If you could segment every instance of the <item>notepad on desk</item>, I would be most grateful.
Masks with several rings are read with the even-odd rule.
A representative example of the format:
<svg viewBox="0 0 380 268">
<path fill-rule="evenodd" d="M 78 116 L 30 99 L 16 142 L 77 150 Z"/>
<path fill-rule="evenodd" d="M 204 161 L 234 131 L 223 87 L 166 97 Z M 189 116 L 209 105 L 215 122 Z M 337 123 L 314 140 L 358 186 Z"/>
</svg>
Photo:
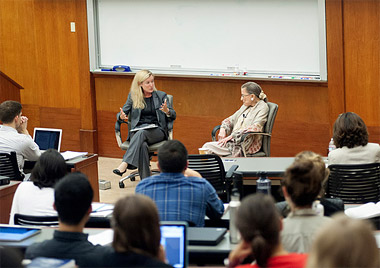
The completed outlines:
<svg viewBox="0 0 380 268">
<path fill-rule="evenodd" d="M 361 205 L 359 205 L 355 207 L 349 208 L 345 210 L 345 213 L 348 217 L 360 219 L 366 219 L 380 216 L 380 202 L 374 203 L 372 202 Z"/>
<path fill-rule="evenodd" d="M 62 152 L 61 154 L 65 160 L 69 160 L 77 157 L 86 155 L 89 153 L 87 152 L 82 152 L 68 151 L 64 151 L 66 152 Z"/>
</svg>

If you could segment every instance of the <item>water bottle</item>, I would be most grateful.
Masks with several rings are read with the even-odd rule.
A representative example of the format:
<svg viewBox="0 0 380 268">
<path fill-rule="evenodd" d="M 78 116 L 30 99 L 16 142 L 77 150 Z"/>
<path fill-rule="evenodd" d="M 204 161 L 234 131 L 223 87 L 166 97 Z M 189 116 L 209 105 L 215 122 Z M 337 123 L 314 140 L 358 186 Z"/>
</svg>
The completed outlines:
<svg viewBox="0 0 380 268">
<path fill-rule="evenodd" d="M 257 181 L 257 185 L 256 192 L 258 193 L 271 194 L 271 180 L 268 179 L 266 172 L 261 172 L 260 175 L 259 179 Z"/>
<path fill-rule="evenodd" d="M 332 137 L 329 143 L 328 150 L 328 152 L 334 151 L 332 150 L 336 149 L 336 146 L 335 146 L 333 138 Z"/>
<path fill-rule="evenodd" d="M 320 216 L 324 216 L 324 207 L 320 202 L 319 200 L 315 200 L 312 205 L 312 209 L 316 212 L 316 214 Z"/>
<path fill-rule="evenodd" d="M 240 234 L 236 226 L 237 210 L 240 205 L 240 195 L 237 189 L 235 187 L 233 190 L 232 188 L 232 193 L 231 200 L 229 204 L 230 217 L 229 226 L 230 243 L 235 244 L 239 243 L 240 239 Z"/>
</svg>

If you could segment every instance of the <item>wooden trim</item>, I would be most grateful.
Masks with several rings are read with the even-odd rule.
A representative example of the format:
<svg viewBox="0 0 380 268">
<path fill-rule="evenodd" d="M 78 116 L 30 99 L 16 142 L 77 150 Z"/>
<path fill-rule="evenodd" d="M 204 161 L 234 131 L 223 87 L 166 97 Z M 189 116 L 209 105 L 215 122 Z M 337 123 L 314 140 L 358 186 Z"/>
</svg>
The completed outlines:
<svg viewBox="0 0 380 268">
<path fill-rule="evenodd" d="M 23 87 L 16 82 L 11 78 L 4 73 L 0 70 L 0 75 L 2 76 L 11 83 L 19 89 L 24 89 Z"/>
</svg>

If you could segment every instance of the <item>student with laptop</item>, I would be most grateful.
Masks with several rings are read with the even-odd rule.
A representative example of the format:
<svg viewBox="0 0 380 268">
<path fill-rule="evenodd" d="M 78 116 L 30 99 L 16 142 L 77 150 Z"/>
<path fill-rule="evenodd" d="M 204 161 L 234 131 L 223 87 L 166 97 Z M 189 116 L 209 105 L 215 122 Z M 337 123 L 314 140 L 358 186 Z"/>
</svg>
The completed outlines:
<svg viewBox="0 0 380 268">
<path fill-rule="evenodd" d="M 158 211 L 153 201 L 148 197 L 141 195 L 129 195 L 117 201 L 114 208 L 111 224 L 114 231 L 114 237 L 112 247 L 107 249 L 109 251 L 101 257 L 101 262 L 97 265 L 100 267 L 173 267 L 165 263 L 165 253 L 160 244 L 161 235 Z"/>
<path fill-rule="evenodd" d="M 60 153 L 53 149 L 49 149 L 41 155 L 41 156 L 37 161 L 30 175 L 30 180 L 21 182 L 17 188 L 13 199 L 9 223 L 14 225 L 14 217 L 15 213 L 34 216 L 56 216 L 57 213 L 53 207 L 54 199 L 54 186 L 60 179 L 66 175 L 67 171 L 67 166 L 63 158 Z"/>
<path fill-rule="evenodd" d="M 189 225 L 193 224 L 198 227 L 204 226 L 205 214 L 211 219 L 219 219 L 223 216 L 224 208 L 223 203 L 219 198 L 213 186 L 204 178 L 192 177 L 185 177 L 184 173 L 188 165 L 187 159 L 188 155 L 186 148 L 179 140 L 169 140 L 158 149 L 158 164 L 161 174 L 147 178 L 139 182 L 136 188 L 136 193 L 144 194 L 150 197 L 157 205 L 161 220 L 166 221 L 187 221 Z"/>
<path fill-rule="evenodd" d="M 102 259 L 105 248 L 99 245 L 95 246 L 88 240 L 88 234 L 83 233 L 84 227 L 90 216 L 92 210 L 93 190 L 85 174 L 79 173 L 70 173 L 57 183 L 55 187 L 54 200 L 54 208 L 58 211 L 59 224 L 58 230 L 55 230 L 53 238 L 42 242 L 33 244 L 27 248 L 25 255 L 25 259 L 33 259 L 39 257 L 44 257 L 60 259 L 74 259 L 76 263 L 79 267 L 94 267 L 98 266 Z"/>
<path fill-rule="evenodd" d="M 41 154 L 38 145 L 34 142 L 27 129 L 27 125 L 28 119 L 26 116 L 22 116 L 22 106 L 19 102 L 10 100 L 4 102 L 0 104 L 0 119 L 3 123 L 3 125 L 0 129 L 0 153 L 9 153 L 13 151 L 16 152 L 18 165 L 21 172 L 23 171 L 24 163 L 25 159 L 32 161 L 36 161 Z"/>
</svg>

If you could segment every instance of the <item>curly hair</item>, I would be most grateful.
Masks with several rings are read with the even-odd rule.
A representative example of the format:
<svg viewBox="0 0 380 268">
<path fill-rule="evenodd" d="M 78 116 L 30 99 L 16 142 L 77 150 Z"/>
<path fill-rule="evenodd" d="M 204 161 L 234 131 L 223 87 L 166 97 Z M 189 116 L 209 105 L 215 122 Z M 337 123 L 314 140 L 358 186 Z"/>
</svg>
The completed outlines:
<svg viewBox="0 0 380 268">
<path fill-rule="evenodd" d="M 349 148 L 353 148 L 357 146 L 363 146 L 367 145 L 368 141 L 368 133 L 367 128 L 364 122 L 360 117 L 360 116 L 355 113 L 351 112 L 347 112 L 339 115 L 334 124 L 333 129 L 333 137 L 334 143 L 337 148 L 341 148 L 346 145 Z"/>
</svg>

